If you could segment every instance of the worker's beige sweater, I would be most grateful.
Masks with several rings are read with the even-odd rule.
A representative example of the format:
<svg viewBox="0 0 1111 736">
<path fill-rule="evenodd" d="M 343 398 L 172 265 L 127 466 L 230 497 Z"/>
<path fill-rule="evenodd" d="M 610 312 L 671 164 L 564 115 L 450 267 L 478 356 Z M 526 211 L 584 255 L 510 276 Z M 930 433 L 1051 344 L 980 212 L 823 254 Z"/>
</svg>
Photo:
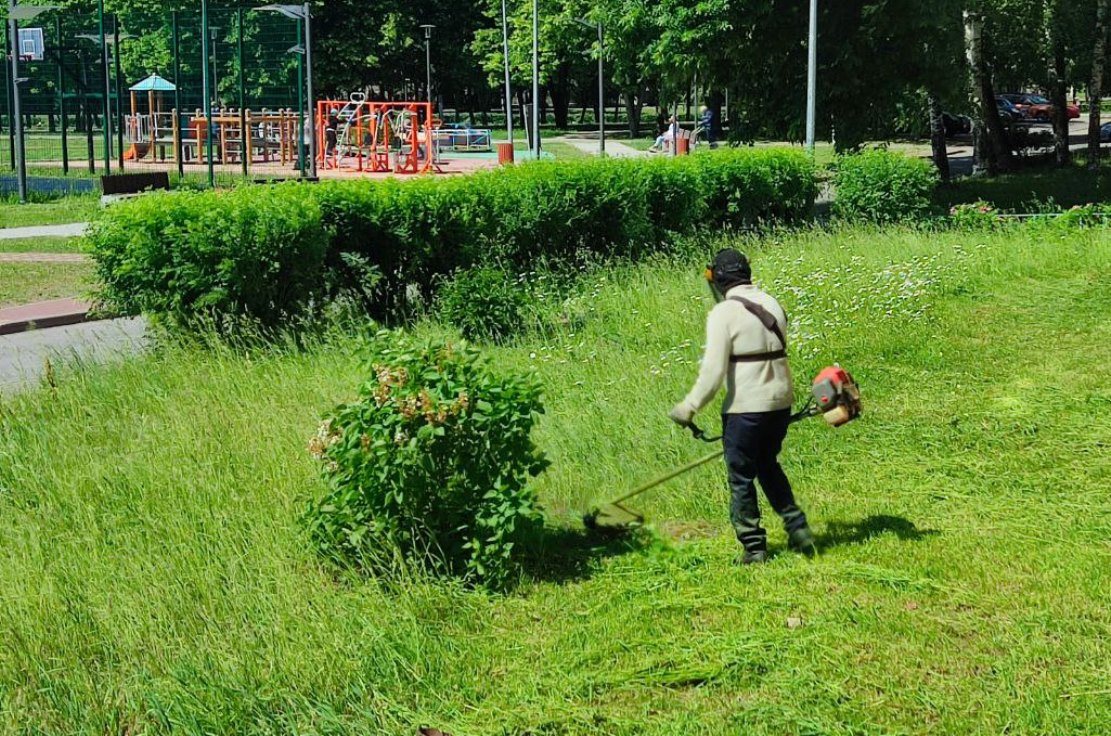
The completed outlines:
<svg viewBox="0 0 1111 736">
<path fill-rule="evenodd" d="M 724 381 L 726 386 L 726 394 L 722 409 L 723 414 L 773 411 L 791 407 L 793 402 L 793 385 L 787 358 L 766 361 L 730 363 L 730 356 L 777 351 L 784 347 L 776 336 L 740 303 L 729 299 L 738 296 L 761 305 L 775 317 L 785 335 L 787 331 L 787 318 L 781 306 L 772 296 L 751 285 L 740 285 L 729 290 L 724 300 L 713 308 L 708 316 L 705 350 L 697 382 L 684 401 L 696 412 L 711 402 Z"/>
</svg>

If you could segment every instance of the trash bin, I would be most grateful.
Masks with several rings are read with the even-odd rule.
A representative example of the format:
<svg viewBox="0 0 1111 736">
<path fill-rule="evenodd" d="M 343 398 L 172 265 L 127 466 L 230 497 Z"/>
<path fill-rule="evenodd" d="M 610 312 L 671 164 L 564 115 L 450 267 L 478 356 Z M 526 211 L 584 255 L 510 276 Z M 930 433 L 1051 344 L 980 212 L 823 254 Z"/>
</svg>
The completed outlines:
<svg viewBox="0 0 1111 736">
<path fill-rule="evenodd" d="M 499 165 L 505 165 L 514 163 L 514 150 L 513 143 L 509 141 L 505 141 L 496 143 L 497 155 Z"/>
<path fill-rule="evenodd" d="M 676 141 L 677 144 L 676 149 L 677 155 L 688 155 L 690 151 L 690 138 L 680 135 Z"/>
</svg>

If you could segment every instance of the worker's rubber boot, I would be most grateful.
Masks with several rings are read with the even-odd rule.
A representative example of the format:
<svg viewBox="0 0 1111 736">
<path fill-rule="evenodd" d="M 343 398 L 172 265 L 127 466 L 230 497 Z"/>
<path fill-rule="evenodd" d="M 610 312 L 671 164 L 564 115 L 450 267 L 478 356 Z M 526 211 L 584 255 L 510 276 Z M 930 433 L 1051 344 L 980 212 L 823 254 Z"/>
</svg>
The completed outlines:
<svg viewBox="0 0 1111 736">
<path fill-rule="evenodd" d="M 764 549 L 757 549 L 753 550 L 746 550 L 735 558 L 735 564 L 742 565 L 749 565 L 762 564 L 768 561 L 767 551 Z"/>
<path fill-rule="evenodd" d="M 815 539 L 813 534 L 808 526 L 804 526 L 789 533 L 789 545 L 792 550 L 808 557 L 814 557 L 817 553 L 817 549 Z"/>
</svg>

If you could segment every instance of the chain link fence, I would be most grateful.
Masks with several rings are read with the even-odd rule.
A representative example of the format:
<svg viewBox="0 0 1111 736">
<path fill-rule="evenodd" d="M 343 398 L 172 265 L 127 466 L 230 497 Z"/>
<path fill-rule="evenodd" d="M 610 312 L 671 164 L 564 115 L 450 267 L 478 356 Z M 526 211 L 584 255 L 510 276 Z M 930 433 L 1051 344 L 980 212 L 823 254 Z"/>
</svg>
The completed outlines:
<svg viewBox="0 0 1111 736">
<path fill-rule="evenodd" d="M 168 12 L 119 16 L 52 11 L 20 21 L 15 61 L 29 190 L 94 188 L 93 178 L 106 174 L 165 171 L 174 179 L 208 181 L 210 164 L 217 180 L 296 177 L 303 172 L 305 118 L 303 32 L 300 21 L 273 12 L 244 8 L 217 8 L 209 11 L 206 26 L 199 13 Z M 14 115 L 11 28 L 5 31 L 6 44 L 3 113 L 0 117 L 0 181 L 14 180 L 18 143 Z M 205 115 L 206 92 L 212 112 L 210 121 Z"/>
</svg>

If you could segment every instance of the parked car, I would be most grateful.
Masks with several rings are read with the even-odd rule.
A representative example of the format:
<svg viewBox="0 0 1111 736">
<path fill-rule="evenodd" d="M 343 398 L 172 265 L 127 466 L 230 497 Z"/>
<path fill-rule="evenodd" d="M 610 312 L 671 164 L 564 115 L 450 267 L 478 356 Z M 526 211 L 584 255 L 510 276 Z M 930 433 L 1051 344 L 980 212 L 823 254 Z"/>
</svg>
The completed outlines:
<svg viewBox="0 0 1111 736">
<path fill-rule="evenodd" d="M 1004 125 L 1019 122 L 1027 118 L 1022 112 L 1018 110 L 1014 103 L 1001 96 L 996 98 L 997 106 L 1000 118 Z"/>
<path fill-rule="evenodd" d="M 972 125 L 970 117 L 963 115 L 954 115 L 943 111 L 942 116 L 946 139 L 965 134 L 970 134 Z"/>
<path fill-rule="evenodd" d="M 1012 103 L 1016 109 L 1029 119 L 1040 121 L 1050 121 L 1053 115 L 1054 107 L 1052 103 L 1044 97 L 1036 94 L 1022 93 L 1009 93 L 998 96 Z M 1078 105 L 1068 104 L 1066 108 L 1069 119 L 1075 119 L 1080 117 L 1080 109 Z"/>
<path fill-rule="evenodd" d="M 1111 123 L 1106 123 L 1101 126 L 1100 131 L 1100 141 L 1104 143 L 1111 142 Z"/>
</svg>

